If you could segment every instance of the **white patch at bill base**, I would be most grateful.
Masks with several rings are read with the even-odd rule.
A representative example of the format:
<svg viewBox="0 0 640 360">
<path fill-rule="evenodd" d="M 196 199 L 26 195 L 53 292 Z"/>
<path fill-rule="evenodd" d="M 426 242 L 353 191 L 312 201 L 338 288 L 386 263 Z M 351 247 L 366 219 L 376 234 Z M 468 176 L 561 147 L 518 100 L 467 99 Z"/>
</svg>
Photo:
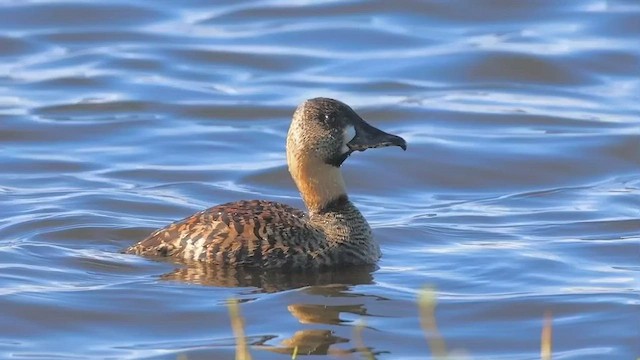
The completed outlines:
<svg viewBox="0 0 640 360">
<path fill-rule="evenodd" d="M 342 153 L 346 153 L 350 150 L 346 143 L 350 142 L 356 135 L 356 132 L 354 126 L 350 125 L 348 125 L 343 131 L 343 144 L 341 149 Z"/>
</svg>

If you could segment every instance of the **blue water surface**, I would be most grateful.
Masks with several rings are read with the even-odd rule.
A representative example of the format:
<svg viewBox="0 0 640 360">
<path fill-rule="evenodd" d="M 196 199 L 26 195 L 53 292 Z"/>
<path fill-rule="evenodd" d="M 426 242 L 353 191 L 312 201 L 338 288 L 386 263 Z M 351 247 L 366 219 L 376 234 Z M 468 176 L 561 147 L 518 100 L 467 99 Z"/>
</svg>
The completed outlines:
<svg viewBox="0 0 640 360">
<path fill-rule="evenodd" d="M 502 0 L 418 1 L 153 1 L 0 1 L 0 358 L 77 359 L 235 359 L 235 342 L 226 301 L 239 298 L 252 356 L 263 359 L 322 358 L 428 359 L 435 354 L 429 344 L 442 338 L 449 353 L 465 359 L 539 359 L 544 315 L 553 321 L 553 359 L 636 359 L 640 354 L 640 4 L 633 0 L 506 1 Z M 314 275 L 275 273 L 216 272 L 205 265 L 161 262 L 119 253 L 157 228 L 214 204 L 243 199 L 271 199 L 304 208 L 286 168 L 284 141 L 293 109 L 306 98 L 329 96 L 348 103 L 369 123 L 407 139 L 408 151 L 387 148 L 355 154 L 342 167 L 351 198 L 368 218 L 384 254 L 377 267 L 339 270 Z M 422 330 L 416 299 L 426 285 L 435 291 L 437 332 Z"/>
</svg>

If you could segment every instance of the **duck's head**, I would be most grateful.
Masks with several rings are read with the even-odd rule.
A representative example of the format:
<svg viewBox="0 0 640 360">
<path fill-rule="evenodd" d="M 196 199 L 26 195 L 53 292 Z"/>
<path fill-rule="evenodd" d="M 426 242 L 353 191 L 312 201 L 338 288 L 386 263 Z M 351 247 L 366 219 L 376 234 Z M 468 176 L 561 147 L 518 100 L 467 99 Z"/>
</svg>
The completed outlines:
<svg viewBox="0 0 640 360">
<path fill-rule="evenodd" d="M 407 146 L 405 140 L 398 136 L 387 133 L 372 126 L 366 122 L 352 109 L 347 105 L 337 100 L 325 98 L 314 98 L 304 102 L 295 110 L 287 138 L 287 158 L 289 169 L 310 211 L 315 207 L 321 207 L 338 195 L 344 195 L 344 183 L 338 167 L 355 151 L 363 151 L 370 148 L 393 146 L 398 146 L 405 150 Z"/>
</svg>

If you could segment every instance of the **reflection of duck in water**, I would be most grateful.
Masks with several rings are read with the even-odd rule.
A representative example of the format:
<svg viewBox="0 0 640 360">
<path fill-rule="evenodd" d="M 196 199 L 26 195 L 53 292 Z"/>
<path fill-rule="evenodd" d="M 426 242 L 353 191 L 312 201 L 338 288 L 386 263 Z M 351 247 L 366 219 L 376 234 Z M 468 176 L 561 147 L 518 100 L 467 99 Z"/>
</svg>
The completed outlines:
<svg viewBox="0 0 640 360">
<path fill-rule="evenodd" d="M 301 303 L 291 304 L 287 307 L 289 311 L 301 324 L 312 325 L 318 324 L 351 326 L 356 325 L 353 320 L 341 319 L 341 315 L 346 314 L 359 317 L 368 315 L 365 303 L 370 296 L 354 293 L 351 286 L 333 284 L 322 286 L 313 286 L 302 290 L 305 295 L 314 295 L 326 300 L 319 304 Z M 291 354 L 295 352 L 299 355 L 327 355 L 342 356 L 364 351 L 356 338 L 344 334 L 342 330 L 338 336 L 334 331 L 326 329 L 305 329 L 296 331 L 292 336 L 280 340 L 278 344 L 272 344 L 274 336 L 252 344 L 254 348 L 282 354 Z M 371 347 L 366 350 L 376 354 Z M 375 296 L 374 301 L 381 300 Z"/>
<path fill-rule="evenodd" d="M 155 256 L 165 256 L 228 265 L 267 268 L 307 268 L 346 265 L 372 264 L 380 257 L 379 247 L 372 237 L 371 229 L 362 214 L 347 197 L 340 166 L 352 152 L 393 145 L 406 149 L 406 142 L 400 137 L 386 133 L 366 123 L 346 104 L 333 99 L 317 98 L 303 102 L 295 111 L 287 138 L 287 159 L 289 170 L 309 211 L 308 215 L 302 211 L 280 203 L 258 200 L 229 203 L 207 209 L 152 233 L 148 238 L 127 249 L 128 253 Z"/>
<path fill-rule="evenodd" d="M 342 355 L 356 351 L 342 351 L 330 348 L 333 344 L 348 343 L 349 339 L 337 336 L 331 330 L 309 329 L 305 330 L 296 331 L 292 337 L 282 340 L 280 345 L 275 346 L 263 344 L 254 344 L 255 348 L 281 354 L 291 354 L 295 351 L 300 355 L 327 355 L 331 353 Z"/>
<path fill-rule="evenodd" d="M 348 313 L 361 316 L 366 314 L 366 310 L 362 304 L 350 305 L 337 305 L 315 304 L 290 304 L 287 308 L 292 315 L 297 318 L 300 323 L 305 324 L 323 324 L 338 325 L 346 321 L 340 318 L 341 313 Z"/>
<path fill-rule="evenodd" d="M 376 265 L 352 266 L 347 272 L 339 269 L 328 269 L 321 271 L 287 272 L 241 267 L 218 266 L 203 262 L 187 261 L 184 265 L 162 276 L 162 280 L 175 281 L 208 286 L 225 287 L 255 287 L 266 293 L 271 293 L 304 287 L 321 291 L 327 286 L 333 284 L 339 284 L 343 286 L 371 284 L 373 280 L 372 273 L 376 269 Z"/>
</svg>

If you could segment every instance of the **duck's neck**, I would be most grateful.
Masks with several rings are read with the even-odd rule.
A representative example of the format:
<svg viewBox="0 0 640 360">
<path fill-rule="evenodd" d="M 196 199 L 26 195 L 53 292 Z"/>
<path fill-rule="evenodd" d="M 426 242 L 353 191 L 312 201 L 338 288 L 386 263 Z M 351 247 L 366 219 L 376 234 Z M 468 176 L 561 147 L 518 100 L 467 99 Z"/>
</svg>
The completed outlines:
<svg viewBox="0 0 640 360">
<path fill-rule="evenodd" d="M 334 166 L 322 163 L 308 164 L 302 164 L 294 161 L 289 163 L 289 170 L 301 194 L 302 198 L 310 213 L 310 214 L 321 213 L 334 201 L 342 197 L 346 197 L 346 187 L 340 169 Z"/>
</svg>

